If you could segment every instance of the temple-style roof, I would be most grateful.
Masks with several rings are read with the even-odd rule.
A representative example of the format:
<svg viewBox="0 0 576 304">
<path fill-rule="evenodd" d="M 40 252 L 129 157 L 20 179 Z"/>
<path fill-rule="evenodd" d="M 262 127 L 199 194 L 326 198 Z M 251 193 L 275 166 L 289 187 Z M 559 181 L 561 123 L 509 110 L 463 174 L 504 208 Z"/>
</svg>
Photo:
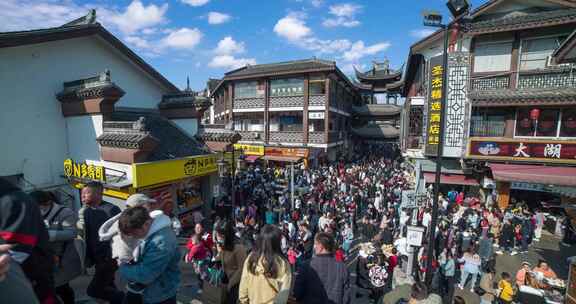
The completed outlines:
<svg viewBox="0 0 576 304">
<path fill-rule="evenodd" d="M 130 61 L 137 66 L 168 91 L 176 92 L 180 90 L 129 48 L 100 24 L 96 22 L 95 10 L 91 10 L 87 15 L 72 21 L 59 27 L 32 30 L 26 31 L 6 32 L 0 33 L 0 48 L 11 47 L 71 39 L 83 37 L 97 36 L 105 41 Z"/>
<path fill-rule="evenodd" d="M 567 37 L 563 43 L 555 50 L 552 56 L 556 62 L 560 64 L 569 63 L 576 63 L 576 30 L 574 30 L 569 37 Z"/>
<path fill-rule="evenodd" d="M 119 126 L 123 124 L 127 126 L 124 131 L 115 132 L 126 134 L 116 137 L 105 131 L 104 135 L 108 133 L 102 140 L 107 139 L 116 140 L 118 145 L 120 141 L 125 141 L 128 143 L 140 140 L 138 136 L 131 137 L 130 135 L 136 129 L 142 132 L 146 132 L 152 137 L 158 141 L 158 145 L 154 149 L 149 155 L 146 161 L 154 161 L 172 159 L 205 154 L 210 153 L 206 146 L 195 138 L 189 136 L 172 122 L 168 119 L 162 116 L 156 111 L 152 110 L 117 107 L 115 111 L 111 114 L 111 121 Z M 132 126 L 131 130 L 128 126 Z"/>
<path fill-rule="evenodd" d="M 60 102 L 73 102 L 82 99 L 95 98 L 105 96 L 115 96 L 119 98 L 126 93 L 114 83 L 111 80 L 110 71 L 106 70 L 106 71 L 95 76 L 68 82 L 64 82 L 62 91 L 55 96 Z"/>
<path fill-rule="evenodd" d="M 107 121 L 103 122 L 103 133 L 96 139 L 101 146 L 132 149 L 141 149 L 147 140 L 158 142 L 159 140 L 152 136 L 147 129 L 145 116 L 141 116 L 137 121 L 123 122 L 125 121 Z"/>
<path fill-rule="evenodd" d="M 352 111 L 354 115 L 359 116 L 392 116 L 399 115 L 402 109 L 401 106 L 396 105 L 384 104 L 366 104 L 361 106 L 352 106 Z"/>
<path fill-rule="evenodd" d="M 572 23 L 576 22 L 576 8 L 563 8 L 560 9 L 536 12 L 524 11 L 515 11 L 497 18 L 475 21 L 469 23 L 465 25 L 465 31 L 468 33 L 477 34 L 495 32 L 509 31 L 532 28 Z"/>
<path fill-rule="evenodd" d="M 473 91 L 469 93 L 469 96 L 472 101 L 474 106 L 506 106 L 529 105 L 576 105 L 576 88 L 567 87 L 565 88 L 533 89 L 510 90 L 510 89 L 503 90 L 483 91 Z"/>
<path fill-rule="evenodd" d="M 161 101 L 158 105 L 159 109 L 182 108 L 191 107 L 195 108 L 199 111 L 207 109 L 211 104 L 210 100 L 206 97 L 202 96 L 200 92 L 195 92 L 190 89 L 189 80 L 187 78 L 187 88 L 182 91 L 163 95 Z"/>
<path fill-rule="evenodd" d="M 225 129 L 207 129 L 201 128 L 198 132 L 197 137 L 201 139 L 206 142 L 213 141 L 217 142 L 236 143 L 241 139 L 241 135 L 237 132 Z"/>
<path fill-rule="evenodd" d="M 281 74 L 290 74 L 298 72 L 331 71 L 336 69 L 336 62 L 314 58 L 311 59 L 307 59 L 275 63 L 252 65 L 247 65 L 241 68 L 225 73 L 224 79 L 230 79 L 238 77 L 251 76 L 271 76 Z"/>
<path fill-rule="evenodd" d="M 368 83 L 372 83 L 376 81 L 382 81 L 387 82 L 396 81 L 400 80 L 402 73 L 402 69 L 396 70 L 390 69 L 388 59 L 383 62 L 373 62 L 373 68 L 365 72 L 360 72 L 354 67 L 356 78 L 361 82 Z"/>
<path fill-rule="evenodd" d="M 374 139 L 380 139 L 384 138 L 391 139 L 399 137 L 400 133 L 399 129 L 393 126 L 389 125 L 368 125 L 368 126 L 357 128 L 352 128 L 353 133 L 360 137 Z"/>
</svg>

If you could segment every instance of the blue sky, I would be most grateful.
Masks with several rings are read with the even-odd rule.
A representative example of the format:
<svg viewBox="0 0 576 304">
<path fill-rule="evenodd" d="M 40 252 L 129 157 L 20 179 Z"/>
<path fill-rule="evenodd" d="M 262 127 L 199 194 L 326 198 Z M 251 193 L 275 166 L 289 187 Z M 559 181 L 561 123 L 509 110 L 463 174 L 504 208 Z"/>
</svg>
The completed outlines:
<svg viewBox="0 0 576 304">
<path fill-rule="evenodd" d="M 245 64 L 266 63 L 315 57 L 334 60 L 345 73 L 352 74 L 353 66 L 368 68 L 373 60 L 383 60 L 386 56 L 391 61 L 392 67 L 399 67 L 406 60 L 410 45 L 434 30 L 422 26 L 422 10 L 429 9 L 441 11 L 447 19 L 449 15 L 443 0 L 369 0 L 359 1 L 308 0 L 72 0 L 0 0 L 0 31 L 12 31 L 57 26 L 85 14 L 89 8 L 96 8 L 99 21 L 177 86 L 183 88 L 189 75 L 192 88 L 196 90 L 204 88 L 207 78 L 221 78 L 225 72 Z M 473 6 L 478 6 L 486 0 L 472 0 Z"/>
</svg>

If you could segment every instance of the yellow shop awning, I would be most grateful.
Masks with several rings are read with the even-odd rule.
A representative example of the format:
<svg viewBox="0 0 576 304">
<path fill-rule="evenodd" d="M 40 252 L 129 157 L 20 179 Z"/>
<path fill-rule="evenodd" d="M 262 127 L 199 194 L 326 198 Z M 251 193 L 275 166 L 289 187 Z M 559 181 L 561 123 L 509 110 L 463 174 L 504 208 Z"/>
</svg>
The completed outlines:
<svg viewBox="0 0 576 304">
<path fill-rule="evenodd" d="M 208 155 L 202 155 L 170 160 L 166 160 L 154 162 L 132 164 L 132 179 L 134 188 L 141 188 L 153 185 L 161 184 L 173 181 L 176 181 L 191 177 L 208 175 L 217 171 L 217 158 L 213 153 Z"/>
</svg>

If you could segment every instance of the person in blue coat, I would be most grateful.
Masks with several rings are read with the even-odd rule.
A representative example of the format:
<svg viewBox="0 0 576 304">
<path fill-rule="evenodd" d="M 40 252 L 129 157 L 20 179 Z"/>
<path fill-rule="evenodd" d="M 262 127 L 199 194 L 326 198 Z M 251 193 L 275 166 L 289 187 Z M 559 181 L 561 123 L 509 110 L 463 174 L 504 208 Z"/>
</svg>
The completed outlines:
<svg viewBox="0 0 576 304">
<path fill-rule="evenodd" d="M 132 263 L 122 264 L 119 269 L 120 275 L 130 282 L 127 287 L 134 291 L 141 291 L 144 304 L 175 304 L 177 292 L 180 281 L 179 261 L 180 257 L 177 238 L 171 226 L 171 221 L 169 217 L 160 215 L 151 217 L 148 210 L 143 207 L 127 208 L 119 218 L 119 229 L 122 234 L 143 240 L 136 250 L 135 259 Z"/>
</svg>

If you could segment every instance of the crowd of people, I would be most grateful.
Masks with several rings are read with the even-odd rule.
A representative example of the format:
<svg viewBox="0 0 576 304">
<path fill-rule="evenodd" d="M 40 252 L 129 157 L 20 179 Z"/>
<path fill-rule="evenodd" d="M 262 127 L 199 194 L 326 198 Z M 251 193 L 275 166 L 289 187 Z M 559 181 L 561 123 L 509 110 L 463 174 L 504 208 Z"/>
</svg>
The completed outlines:
<svg viewBox="0 0 576 304">
<path fill-rule="evenodd" d="M 352 291 L 365 290 L 373 303 L 465 303 L 462 297 L 454 296 L 455 288 L 468 289 L 481 297 L 482 303 L 512 303 L 522 288 L 543 288 L 542 279 L 557 277 L 543 260 L 533 270 L 526 261 L 513 279 L 511 273 L 495 273 L 495 258 L 497 254 L 521 255 L 540 239 L 545 219 L 541 210 L 531 210 L 524 204 L 516 204 L 504 210 L 497 208 L 493 198 L 481 199 L 452 189 L 439 199 L 438 220 L 432 246 L 425 241 L 417 250 L 409 246 L 406 238 L 408 226 L 421 226 L 428 235 L 432 226 L 431 190 L 423 200 L 407 205 L 402 198 L 402 192 L 415 187 L 408 168 L 393 145 L 358 146 L 352 158 L 310 169 L 300 166 L 293 170 L 282 167 L 253 165 L 236 175 L 232 197 L 224 197 L 217 205 L 231 208 L 215 208 L 214 214 L 197 223 L 183 253 L 179 246 L 169 200 L 154 198 L 138 193 L 127 198 L 125 210 L 102 200 L 102 185 L 95 182 L 86 184 L 81 193 L 82 208 L 78 212 L 59 204 L 52 193 L 45 191 L 24 192 L 0 178 L 0 291 L 8 303 L 22 302 L 22 297 L 29 297 L 31 303 L 74 303 L 75 293 L 68 283 L 93 266 L 93 275 L 87 290 L 88 296 L 114 303 L 175 303 L 180 284 L 180 261 L 191 264 L 197 277 L 199 294 L 205 303 L 351 303 L 364 294 Z M 117 289 L 116 272 L 120 275 L 126 288 Z M 430 269 L 427 250 L 434 247 Z M 431 284 L 422 283 L 430 271 Z M 294 189 L 287 186 L 293 174 Z"/>
</svg>

